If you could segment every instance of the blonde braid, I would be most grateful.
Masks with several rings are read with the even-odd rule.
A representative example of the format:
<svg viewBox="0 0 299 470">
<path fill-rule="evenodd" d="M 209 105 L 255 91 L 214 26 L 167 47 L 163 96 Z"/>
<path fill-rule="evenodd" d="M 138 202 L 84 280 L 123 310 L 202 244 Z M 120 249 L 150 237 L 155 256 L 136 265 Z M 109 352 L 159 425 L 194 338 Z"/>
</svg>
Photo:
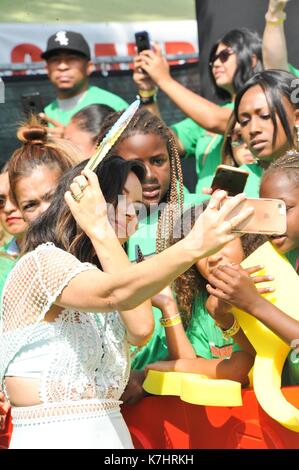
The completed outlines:
<svg viewBox="0 0 299 470">
<path fill-rule="evenodd" d="M 156 249 L 157 253 L 161 252 L 169 246 L 171 237 L 173 233 L 174 222 L 180 217 L 183 211 L 183 179 L 180 158 L 175 142 L 174 138 L 167 128 L 167 147 L 170 158 L 170 166 L 171 170 L 170 179 L 170 186 L 167 195 L 167 205 L 160 215 L 158 223 Z"/>
</svg>

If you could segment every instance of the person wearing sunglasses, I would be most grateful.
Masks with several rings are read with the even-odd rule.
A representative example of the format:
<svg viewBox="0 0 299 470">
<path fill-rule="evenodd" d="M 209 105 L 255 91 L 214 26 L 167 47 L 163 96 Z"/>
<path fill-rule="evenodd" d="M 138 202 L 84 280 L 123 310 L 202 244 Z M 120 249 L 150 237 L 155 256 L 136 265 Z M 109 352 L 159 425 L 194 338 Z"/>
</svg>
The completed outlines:
<svg viewBox="0 0 299 470">
<path fill-rule="evenodd" d="M 203 188 L 209 187 L 216 168 L 221 163 L 221 149 L 223 142 L 223 138 L 231 113 L 235 96 L 239 88 L 255 73 L 263 69 L 262 58 L 262 42 L 258 34 L 245 28 L 230 31 L 217 41 L 211 50 L 209 58 L 209 70 L 215 94 L 219 98 L 223 100 L 223 105 L 217 105 L 186 88 L 171 77 L 169 66 L 158 45 L 154 45 L 152 49 L 141 52 L 135 60 L 135 69 L 133 77 L 141 92 L 141 97 L 145 89 L 148 95 L 157 86 L 189 117 L 171 126 L 177 138 L 181 153 L 187 156 L 195 155 L 196 161 L 196 169 L 198 180 L 196 187 L 196 193 L 201 193 Z M 157 102 L 150 103 L 152 112 L 154 104 L 158 114 Z M 141 73 L 141 68 L 147 75 Z"/>
</svg>

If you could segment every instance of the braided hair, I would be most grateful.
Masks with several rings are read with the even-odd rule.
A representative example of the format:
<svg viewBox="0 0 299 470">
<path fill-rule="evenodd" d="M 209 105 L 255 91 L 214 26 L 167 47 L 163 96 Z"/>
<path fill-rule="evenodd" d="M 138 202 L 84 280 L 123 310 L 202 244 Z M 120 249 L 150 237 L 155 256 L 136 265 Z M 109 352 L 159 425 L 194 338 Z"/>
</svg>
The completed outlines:
<svg viewBox="0 0 299 470">
<path fill-rule="evenodd" d="M 201 293 L 206 291 L 206 284 L 208 282 L 198 270 L 195 264 L 175 279 L 172 286 L 176 296 L 176 300 L 181 314 L 183 325 L 186 330 L 191 320 L 193 311 L 193 306 L 196 299 Z M 195 206 L 192 206 L 183 213 L 180 220 L 177 221 L 176 225 L 179 229 L 175 231 L 175 237 L 173 236 L 170 241 L 172 246 L 174 244 L 186 236 L 189 229 L 190 231 L 197 219 L 206 208 L 208 204 L 208 201 L 204 201 L 203 203 Z M 268 241 L 268 237 L 260 234 L 244 234 L 240 239 L 241 244 L 245 259 L 261 245 Z"/>
<path fill-rule="evenodd" d="M 270 175 L 272 176 L 274 173 L 283 172 L 289 179 L 292 182 L 297 186 L 299 186 L 299 152 L 295 150 L 290 150 L 274 161 L 273 161 L 269 167 L 265 172 L 263 176 L 263 180 Z"/>
<path fill-rule="evenodd" d="M 173 136 L 171 132 L 161 119 L 145 109 L 140 107 L 135 114 L 127 127 L 111 149 L 109 154 L 117 153 L 117 149 L 120 144 L 128 138 L 134 135 L 141 134 L 153 134 L 159 137 L 165 142 L 168 152 L 170 160 L 170 184 L 166 196 L 166 205 L 164 209 L 160 211 L 158 223 L 156 249 L 158 253 L 162 251 L 169 246 L 170 237 L 173 230 L 174 220 L 181 215 L 183 206 L 183 178 L 179 153 Z M 105 118 L 98 140 L 98 145 L 122 113 L 123 112 L 117 112 L 109 115 Z"/>
</svg>

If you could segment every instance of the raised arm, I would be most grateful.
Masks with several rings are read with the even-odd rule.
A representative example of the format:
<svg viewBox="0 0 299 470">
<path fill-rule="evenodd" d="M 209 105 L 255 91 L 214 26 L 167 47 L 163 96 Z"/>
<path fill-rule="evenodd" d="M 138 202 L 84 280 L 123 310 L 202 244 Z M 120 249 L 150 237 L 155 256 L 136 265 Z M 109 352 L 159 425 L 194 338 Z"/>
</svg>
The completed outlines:
<svg viewBox="0 0 299 470">
<path fill-rule="evenodd" d="M 158 255 L 137 265 L 131 265 L 128 261 L 124 260 L 124 264 L 129 263 L 127 267 L 121 264 L 125 255 L 106 216 L 103 204 L 103 198 L 94 180 L 92 172 L 87 172 L 88 184 L 84 191 L 84 195 L 76 202 L 68 191 L 65 197 L 75 219 L 93 243 L 96 253 L 102 265 L 119 253 L 119 273 L 104 273 L 98 270 L 93 270 L 77 275 L 64 290 L 57 301 L 58 305 L 71 307 L 89 311 L 107 311 L 115 309 L 122 310 L 132 309 L 159 292 L 179 275 L 190 267 L 199 258 L 208 255 L 236 237 L 231 231 L 233 226 L 244 220 L 252 214 L 252 210 L 242 211 L 229 222 L 225 220 L 229 213 L 246 197 L 242 194 L 226 201 L 226 193 L 222 191 L 217 192 L 211 199 L 207 208 L 198 219 L 193 228 L 186 238 Z"/>
<path fill-rule="evenodd" d="M 141 68 L 146 71 L 155 84 L 160 87 L 163 92 L 167 94 L 170 99 L 188 116 L 198 123 L 201 126 L 209 131 L 224 134 L 226 129 L 227 123 L 231 115 L 231 110 L 217 105 L 186 88 L 171 77 L 168 63 L 162 54 L 158 45 L 152 50 L 147 50 L 140 53 L 135 62 L 135 66 Z"/>
<path fill-rule="evenodd" d="M 263 37 L 263 60 L 265 69 L 279 69 L 288 70 L 288 57 L 284 26 L 284 22 L 286 18 L 285 7 L 288 0 L 269 0 L 268 10 L 265 16 L 265 27 Z"/>
<path fill-rule="evenodd" d="M 97 250 L 101 253 L 101 264 L 104 271 L 111 274 L 116 274 L 132 265 L 119 242 L 113 229 L 108 221 L 107 217 L 106 204 L 100 188 L 97 176 L 92 172 L 87 172 L 87 179 L 83 174 L 75 177 L 71 186 L 72 191 L 76 194 L 80 193 L 80 188 L 89 185 L 88 176 L 91 182 L 90 187 L 90 194 L 85 195 L 85 201 L 86 218 L 92 219 L 98 207 L 98 214 L 102 223 L 102 233 L 107 239 L 108 250 L 103 251 L 100 243 Z M 127 337 L 130 344 L 138 346 L 144 345 L 150 338 L 154 328 L 154 319 L 152 313 L 152 305 L 150 300 L 148 300 L 128 311 L 124 311 L 120 312 L 126 323 Z M 95 239 L 93 247 L 97 248 L 97 242 Z"/>
<path fill-rule="evenodd" d="M 144 107 L 153 114 L 157 116 L 163 120 L 163 117 L 161 115 L 157 98 L 158 88 L 156 84 L 150 77 L 140 66 L 140 59 L 139 55 L 134 58 L 134 64 L 133 79 L 137 87 L 138 91 L 141 101 L 143 107 Z M 180 155 L 184 155 L 185 151 L 184 147 L 182 143 L 175 132 L 170 129 L 176 142 L 177 147 Z"/>
</svg>

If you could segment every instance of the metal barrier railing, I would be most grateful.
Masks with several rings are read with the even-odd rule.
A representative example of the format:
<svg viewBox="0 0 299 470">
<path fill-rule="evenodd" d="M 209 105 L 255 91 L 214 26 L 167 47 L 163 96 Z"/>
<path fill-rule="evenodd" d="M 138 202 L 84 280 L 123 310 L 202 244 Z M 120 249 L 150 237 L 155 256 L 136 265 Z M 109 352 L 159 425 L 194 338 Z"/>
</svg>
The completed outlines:
<svg viewBox="0 0 299 470">
<path fill-rule="evenodd" d="M 28 71 L 45 70 L 45 62 L 43 61 L 41 62 L 7 63 L 0 63 L 0 72 Z M 127 65 L 133 63 L 133 56 L 98 56 L 92 59 L 95 65 L 100 65 L 103 70 L 101 71 L 109 70 L 109 65 L 122 64 Z M 189 61 L 198 61 L 198 53 L 190 53 L 188 54 L 170 54 L 165 56 L 168 61 L 176 61 L 179 63 L 183 64 Z"/>
</svg>

